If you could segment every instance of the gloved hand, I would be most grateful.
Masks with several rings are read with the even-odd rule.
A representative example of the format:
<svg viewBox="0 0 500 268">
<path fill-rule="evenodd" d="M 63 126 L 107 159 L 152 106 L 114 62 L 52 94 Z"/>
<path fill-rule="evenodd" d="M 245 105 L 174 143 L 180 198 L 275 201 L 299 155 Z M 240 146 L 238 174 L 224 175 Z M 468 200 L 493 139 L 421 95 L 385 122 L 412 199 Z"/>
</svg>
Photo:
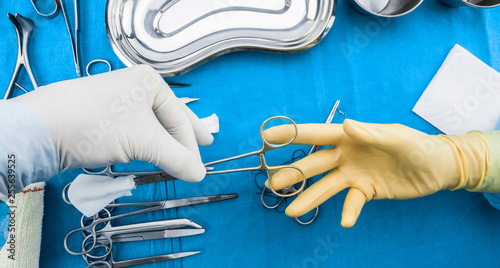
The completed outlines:
<svg viewBox="0 0 500 268">
<path fill-rule="evenodd" d="M 293 164 L 301 169 L 308 178 L 329 171 L 330 172 L 299 195 L 286 209 L 286 215 L 293 217 L 298 217 L 308 212 L 345 188 L 350 188 L 344 203 L 341 224 L 348 229 L 354 225 L 365 203 L 373 199 L 407 199 L 425 196 L 445 189 L 454 190 L 464 188 L 473 191 L 500 192 L 500 179 L 494 176 L 487 176 L 489 156 L 488 141 L 478 133 L 470 133 L 463 135 L 444 135 L 432 136 L 398 124 L 387 125 L 362 123 L 346 119 L 343 124 L 314 124 L 298 125 L 298 135 L 293 144 L 335 145 L 336 146 L 321 150 Z M 299 172 L 289 169 L 285 169 L 276 173 L 271 179 L 273 190 L 281 189 L 301 181 Z M 268 141 L 280 143 L 290 140 L 294 133 L 293 127 L 284 125 L 268 129 L 263 133 Z"/>
<path fill-rule="evenodd" d="M 94 168 L 119 163 L 124 163 L 134 160 L 139 160 L 151 162 L 177 178 L 189 181 L 200 181 L 206 174 L 198 149 L 198 144 L 206 146 L 212 143 L 213 137 L 192 111 L 180 102 L 159 74 L 153 68 L 143 65 L 78 79 L 61 82 L 42 87 L 29 93 L 8 101 L 19 103 L 36 111 L 47 129 L 57 155 L 58 171 L 78 167 Z"/>
</svg>

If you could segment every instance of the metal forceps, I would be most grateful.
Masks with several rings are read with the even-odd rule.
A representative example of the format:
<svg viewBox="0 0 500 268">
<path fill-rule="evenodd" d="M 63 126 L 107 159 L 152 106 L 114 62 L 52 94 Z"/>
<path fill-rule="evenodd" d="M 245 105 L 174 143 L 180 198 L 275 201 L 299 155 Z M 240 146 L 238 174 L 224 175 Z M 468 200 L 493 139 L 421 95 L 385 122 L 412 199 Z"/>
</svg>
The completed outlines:
<svg viewBox="0 0 500 268">
<path fill-rule="evenodd" d="M 190 256 L 195 255 L 201 253 L 200 251 L 193 251 L 191 252 L 182 252 L 156 256 L 143 258 L 131 259 L 133 260 L 119 261 L 117 262 L 113 260 L 113 256 L 111 253 L 108 260 L 99 260 L 93 261 L 89 260 L 87 256 L 83 256 L 88 265 L 87 268 L 92 268 L 90 267 L 99 268 L 116 268 L 127 267 L 146 264 L 159 262 L 171 260 Z"/>
<path fill-rule="evenodd" d="M 28 52 L 28 41 L 31 34 L 34 28 L 34 24 L 32 20 L 22 16 L 19 14 L 15 14 L 15 16 L 10 13 L 6 14 L 10 20 L 13 24 L 16 31 L 18 44 L 18 49 L 16 65 L 10 82 L 6 92 L 3 99 L 7 99 L 11 97 L 13 89 L 16 85 L 26 92 L 28 91 L 18 84 L 16 82 L 19 76 L 23 64 L 29 77 L 33 85 L 34 90 L 38 88 L 37 83 L 32 71 L 29 63 Z"/>
<path fill-rule="evenodd" d="M 140 203 L 114 204 L 110 204 L 116 207 L 123 206 L 151 206 L 151 207 L 127 213 L 106 218 L 100 218 L 98 214 L 94 216 L 93 220 L 90 224 L 74 230 L 68 233 L 64 240 L 64 247 L 71 255 L 82 255 L 90 253 L 97 244 L 98 238 L 96 227 L 101 224 L 107 224 L 111 221 L 126 217 L 150 212 L 194 205 L 214 202 L 237 198 L 239 194 L 229 194 L 227 195 L 220 195 L 196 197 L 171 200 L 154 202 Z M 81 231 L 90 233 L 92 240 L 90 250 L 85 248 L 80 252 L 71 250 L 68 245 L 69 238 L 74 234 Z M 155 231 L 150 229 L 149 229 L 149 231 Z"/>
<path fill-rule="evenodd" d="M 236 172 L 247 171 L 262 170 L 266 171 L 269 180 L 272 180 L 272 176 L 278 171 L 287 168 L 297 170 L 302 176 L 302 185 L 298 190 L 288 193 L 279 193 L 273 189 L 271 183 L 269 184 L 272 192 L 278 196 L 283 197 L 287 197 L 299 194 L 304 188 L 306 184 L 306 177 L 303 171 L 296 166 L 290 165 L 269 166 L 266 161 L 265 157 L 265 153 L 269 151 L 285 147 L 291 144 L 297 136 L 298 132 L 297 126 L 294 121 L 287 117 L 283 116 L 276 116 L 269 118 L 263 122 L 260 128 L 260 136 L 263 144 L 261 149 L 256 151 L 232 157 L 211 162 L 205 164 L 206 167 L 211 167 L 216 164 L 222 163 L 251 156 L 258 156 L 260 161 L 260 165 L 255 167 L 242 168 L 225 170 L 217 170 L 209 171 L 205 174 L 210 175 Z M 295 130 L 295 134 L 291 140 L 285 143 L 279 144 L 270 143 L 265 138 L 263 134 L 265 125 L 272 120 L 276 120 L 277 119 L 283 119 L 288 121 L 293 124 Z"/>
<path fill-rule="evenodd" d="M 78 77 L 82 77 L 81 68 L 80 69 L 79 40 L 78 35 L 80 30 L 79 27 L 79 5 L 78 0 L 74 0 L 74 7 L 75 29 L 73 34 L 70 23 L 69 18 L 67 12 L 65 8 L 64 0 L 59 0 L 60 5 L 69 36 L 70 38 L 73 54 L 75 66 Z"/>
<path fill-rule="evenodd" d="M 284 197 L 281 197 L 277 203 L 273 205 L 269 205 L 265 202 L 264 198 L 266 190 L 266 187 L 263 187 L 261 194 L 261 202 L 264 207 L 268 209 L 274 209 L 281 205 L 285 199 Z M 313 216 L 310 220 L 306 221 L 301 221 L 297 216 L 295 219 L 299 224 L 304 225 L 308 225 L 312 223 L 316 218 L 319 212 L 319 207 L 315 207 L 315 212 Z M 326 124 L 327 124 L 331 123 L 334 117 L 340 103 L 340 102 L 341 101 L 337 100 L 328 117 L 325 123 Z M 284 194 L 297 191 L 294 186 L 295 185 L 291 185 L 281 190 L 281 193 Z M 313 145 L 311 149 L 308 154 L 309 155 L 319 150 L 321 146 L 317 145 Z M 340 110 L 339 112 L 343 114 Z"/>
</svg>

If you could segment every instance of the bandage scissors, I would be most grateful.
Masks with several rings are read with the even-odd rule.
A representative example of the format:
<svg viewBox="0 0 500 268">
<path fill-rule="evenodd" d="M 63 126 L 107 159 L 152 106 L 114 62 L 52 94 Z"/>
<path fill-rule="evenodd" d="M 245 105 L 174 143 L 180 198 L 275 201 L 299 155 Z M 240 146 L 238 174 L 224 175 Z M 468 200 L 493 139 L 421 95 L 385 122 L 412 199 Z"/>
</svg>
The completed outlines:
<svg viewBox="0 0 500 268">
<path fill-rule="evenodd" d="M 65 249 L 72 255 L 80 255 L 87 254 L 97 245 L 97 226 L 103 224 L 108 225 L 110 221 L 126 217 L 150 212 L 194 205 L 214 202 L 237 198 L 239 194 L 230 194 L 226 195 L 219 195 L 196 197 L 171 200 L 154 202 L 140 203 L 129 203 L 125 205 L 121 204 L 114 204 L 114 206 L 151 206 L 151 207 L 119 215 L 104 218 L 100 218 L 98 214 L 94 216 L 93 220 L 90 224 L 74 230 L 68 233 L 64 240 Z M 88 232 L 92 237 L 92 243 L 90 249 L 84 249 L 80 252 L 74 251 L 69 248 L 68 243 L 69 238 L 74 234 L 81 231 Z M 155 230 L 149 229 L 150 232 Z"/>
<path fill-rule="evenodd" d="M 263 187 L 261 194 L 261 202 L 264 207 L 268 209 L 274 209 L 278 207 L 282 204 L 285 199 L 284 197 L 279 198 L 275 205 L 269 205 L 265 202 L 264 198 L 267 187 Z M 337 100 L 334 105 L 331 111 L 326 120 L 325 124 L 331 123 L 338 109 L 339 103 L 340 105 L 340 100 Z M 310 220 L 306 221 L 301 221 L 297 216 L 295 219 L 299 224 L 304 225 L 308 225 L 312 223 L 316 218 L 319 212 L 319 207 L 315 207 L 315 212 L 313 216 Z M 293 184 L 281 190 L 281 194 L 286 194 L 297 191 Z M 313 145 L 308 154 L 309 155 L 319 150 L 321 146 L 317 145 Z M 340 110 L 339 112 L 343 114 Z"/>
</svg>

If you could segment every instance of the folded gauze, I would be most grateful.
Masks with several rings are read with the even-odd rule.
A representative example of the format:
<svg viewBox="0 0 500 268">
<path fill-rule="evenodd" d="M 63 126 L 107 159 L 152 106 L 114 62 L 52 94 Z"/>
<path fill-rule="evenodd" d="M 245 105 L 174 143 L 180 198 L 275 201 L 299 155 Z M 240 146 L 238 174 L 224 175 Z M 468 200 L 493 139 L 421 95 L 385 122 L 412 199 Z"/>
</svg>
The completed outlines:
<svg viewBox="0 0 500 268">
<path fill-rule="evenodd" d="M 494 129 L 499 119 L 500 111 L 500 74 L 459 45 L 455 45 L 449 54 L 439 70 L 418 101 L 413 110 L 417 114 L 446 134 L 463 134 L 472 130 L 489 131 Z"/>
<path fill-rule="evenodd" d="M 86 216 L 89 217 L 96 214 L 106 206 L 116 199 L 123 196 L 131 196 L 131 189 L 135 189 L 134 175 L 124 176 L 113 178 L 103 175 L 93 175 L 81 174 L 72 182 L 68 190 L 68 198 L 75 207 Z"/>
</svg>

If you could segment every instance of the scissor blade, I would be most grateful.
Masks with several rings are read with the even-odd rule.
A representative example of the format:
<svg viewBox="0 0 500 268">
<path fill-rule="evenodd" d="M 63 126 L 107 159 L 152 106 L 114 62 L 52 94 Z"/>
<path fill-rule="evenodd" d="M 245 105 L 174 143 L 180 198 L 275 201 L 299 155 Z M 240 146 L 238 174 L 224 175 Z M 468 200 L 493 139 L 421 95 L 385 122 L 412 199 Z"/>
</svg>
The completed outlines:
<svg viewBox="0 0 500 268">
<path fill-rule="evenodd" d="M 194 251 L 192 252 L 183 252 L 164 255 L 160 255 L 151 257 L 141 258 L 126 261 L 114 262 L 112 266 L 116 268 L 121 267 L 128 267 L 138 265 L 153 263 L 181 258 L 190 256 L 201 253 L 201 251 Z"/>
<path fill-rule="evenodd" d="M 183 237 L 197 235 L 205 233 L 205 229 L 175 229 L 173 230 L 166 230 L 158 231 L 142 232 L 125 234 L 121 234 L 113 236 L 112 240 L 117 243 L 124 242 L 144 241 L 149 240 L 161 239 Z"/>
<path fill-rule="evenodd" d="M 141 185 L 160 182 L 166 181 L 175 180 L 176 178 L 172 176 L 165 172 L 161 172 L 159 173 L 135 178 L 134 180 L 136 185 Z"/>
<path fill-rule="evenodd" d="M 163 207 L 166 208 L 173 208 L 182 207 L 201 204 L 221 201 L 233 199 L 239 197 L 239 195 L 235 193 L 236 194 L 215 195 L 209 196 L 195 197 L 179 199 L 164 201 L 164 203 Z"/>
</svg>

